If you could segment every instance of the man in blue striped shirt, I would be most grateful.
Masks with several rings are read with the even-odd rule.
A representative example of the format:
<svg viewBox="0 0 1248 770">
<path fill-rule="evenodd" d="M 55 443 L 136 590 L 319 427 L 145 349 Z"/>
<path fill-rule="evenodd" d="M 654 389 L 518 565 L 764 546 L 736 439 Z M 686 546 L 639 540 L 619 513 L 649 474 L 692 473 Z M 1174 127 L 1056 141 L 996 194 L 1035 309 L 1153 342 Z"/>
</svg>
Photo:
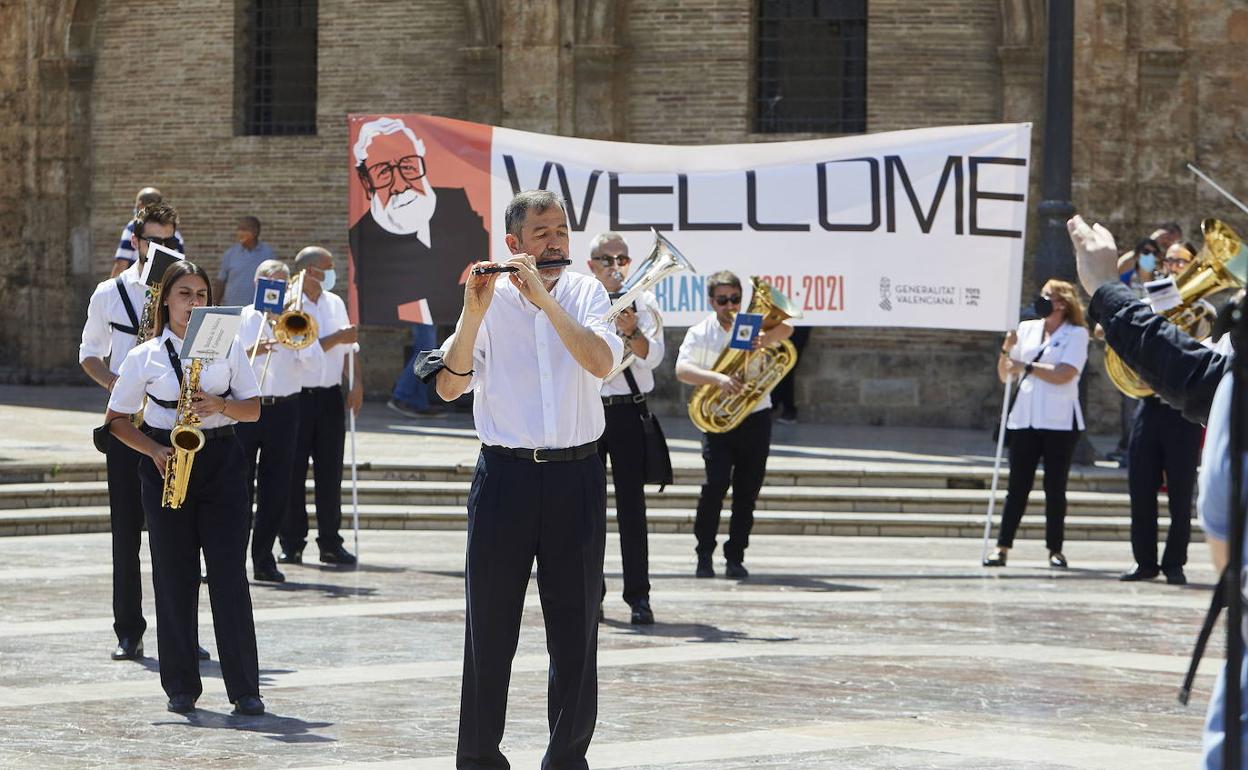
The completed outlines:
<svg viewBox="0 0 1248 770">
<path fill-rule="evenodd" d="M 157 188 L 149 186 L 141 189 L 136 196 L 133 216 L 123 229 L 118 246 L 114 255 L 114 264 L 112 268 L 110 278 L 115 278 L 136 261 L 136 252 L 131 240 L 134 235 L 134 220 L 146 206 L 162 202 L 163 198 L 162 194 Z M 177 250 L 184 253 L 185 249 L 181 232 L 175 232 L 174 236 L 182 245 Z"/>
</svg>

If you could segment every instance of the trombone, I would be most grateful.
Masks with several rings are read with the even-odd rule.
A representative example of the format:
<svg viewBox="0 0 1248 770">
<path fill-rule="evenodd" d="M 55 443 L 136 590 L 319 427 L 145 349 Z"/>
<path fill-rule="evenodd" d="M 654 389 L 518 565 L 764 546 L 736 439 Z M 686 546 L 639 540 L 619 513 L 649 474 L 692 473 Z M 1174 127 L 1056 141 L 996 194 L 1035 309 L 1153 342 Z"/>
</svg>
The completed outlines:
<svg viewBox="0 0 1248 770">
<path fill-rule="evenodd" d="M 249 363 L 253 362 L 266 325 L 277 343 L 291 350 L 302 350 L 318 340 L 316 320 L 303 309 L 303 287 L 306 270 L 302 270 L 293 277 L 288 279 L 285 305 L 286 309 L 274 320 L 268 319 L 268 312 L 257 331 L 257 336 Z M 258 384 L 262 389 L 272 357 L 266 352 L 266 362 Z"/>
</svg>

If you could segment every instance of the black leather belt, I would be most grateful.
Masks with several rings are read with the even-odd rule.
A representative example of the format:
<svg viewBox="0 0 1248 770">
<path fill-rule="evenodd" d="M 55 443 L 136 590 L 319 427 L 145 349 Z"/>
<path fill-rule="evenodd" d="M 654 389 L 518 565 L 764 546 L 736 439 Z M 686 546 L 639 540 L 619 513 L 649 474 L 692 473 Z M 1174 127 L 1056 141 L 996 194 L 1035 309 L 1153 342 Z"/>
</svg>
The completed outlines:
<svg viewBox="0 0 1248 770">
<path fill-rule="evenodd" d="M 261 396 L 260 401 L 261 405 L 271 405 L 288 401 L 298 398 L 299 394 L 298 392 L 292 394 L 281 396 Z"/>
<path fill-rule="evenodd" d="M 228 425 L 211 429 L 200 429 L 204 436 L 205 440 L 211 440 L 235 435 L 235 425 Z M 143 432 L 153 439 L 170 446 L 170 430 L 162 429 L 157 429 L 145 426 Z"/>
<path fill-rule="evenodd" d="M 333 385 L 331 386 L 321 386 L 303 387 L 301 392 L 310 393 L 320 391 L 338 390 L 342 389 L 340 385 Z"/>
<path fill-rule="evenodd" d="M 612 406 L 624 404 L 640 404 L 646 400 L 646 394 L 638 393 L 640 394 L 627 394 L 607 396 L 602 396 L 602 402 L 604 406 Z"/>
<path fill-rule="evenodd" d="M 544 449 L 513 448 L 490 445 L 483 445 L 481 450 L 513 458 L 525 460 L 537 463 L 550 462 L 563 462 L 580 460 L 597 454 L 597 442 L 591 442 L 573 447 L 557 449 Z"/>
</svg>

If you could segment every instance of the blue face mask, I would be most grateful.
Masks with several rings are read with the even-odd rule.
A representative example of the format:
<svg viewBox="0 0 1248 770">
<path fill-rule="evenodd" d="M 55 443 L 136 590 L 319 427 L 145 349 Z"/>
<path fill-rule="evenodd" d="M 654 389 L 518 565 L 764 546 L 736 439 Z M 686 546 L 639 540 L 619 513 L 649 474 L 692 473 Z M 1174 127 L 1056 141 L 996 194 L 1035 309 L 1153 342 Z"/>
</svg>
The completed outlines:
<svg viewBox="0 0 1248 770">
<path fill-rule="evenodd" d="M 1157 266 L 1157 259 L 1155 254 L 1149 253 L 1144 253 L 1139 256 L 1138 264 L 1140 269 L 1146 272 L 1154 272 Z"/>
<path fill-rule="evenodd" d="M 334 270 L 332 269 L 325 270 L 321 282 L 322 289 L 325 291 L 332 291 L 335 284 L 336 275 Z"/>
</svg>

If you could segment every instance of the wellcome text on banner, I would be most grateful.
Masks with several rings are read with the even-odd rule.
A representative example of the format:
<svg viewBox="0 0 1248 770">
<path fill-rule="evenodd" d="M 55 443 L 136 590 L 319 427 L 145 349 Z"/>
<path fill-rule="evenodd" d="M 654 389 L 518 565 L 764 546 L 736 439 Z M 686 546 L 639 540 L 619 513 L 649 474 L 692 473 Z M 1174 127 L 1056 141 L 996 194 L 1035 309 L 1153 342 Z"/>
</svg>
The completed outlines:
<svg viewBox="0 0 1248 770">
<path fill-rule="evenodd" d="M 651 227 L 665 233 L 699 270 L 668 277 L 654 289 L 667 326 L 689 325 L 710 312 L 704 284 L 711 273 L 728 268 L 743 278 L 762 275 L 804 312 L 799 324 L 1005 330 L 1016 325 L 1021 287 L 1029 169 L 1030 123 L 954 126 L 807 141 L 707 146 L 646 145 L 550 136 L 425 115 L 350 115 L 350 307 L 355 321 L 368 324 L 455 323 L 462 303 L 462 286 L 468 267 L 477 260 L 508 258 L 502 215 L 507 203 L 517 190 L 543 188 L 559 193 L 567 202 L 573 269 L 585 271 L 592 237 L 609 229 L 625 234 L 635 259 L 643 259 L 652 245 Z"/>
</svg>

